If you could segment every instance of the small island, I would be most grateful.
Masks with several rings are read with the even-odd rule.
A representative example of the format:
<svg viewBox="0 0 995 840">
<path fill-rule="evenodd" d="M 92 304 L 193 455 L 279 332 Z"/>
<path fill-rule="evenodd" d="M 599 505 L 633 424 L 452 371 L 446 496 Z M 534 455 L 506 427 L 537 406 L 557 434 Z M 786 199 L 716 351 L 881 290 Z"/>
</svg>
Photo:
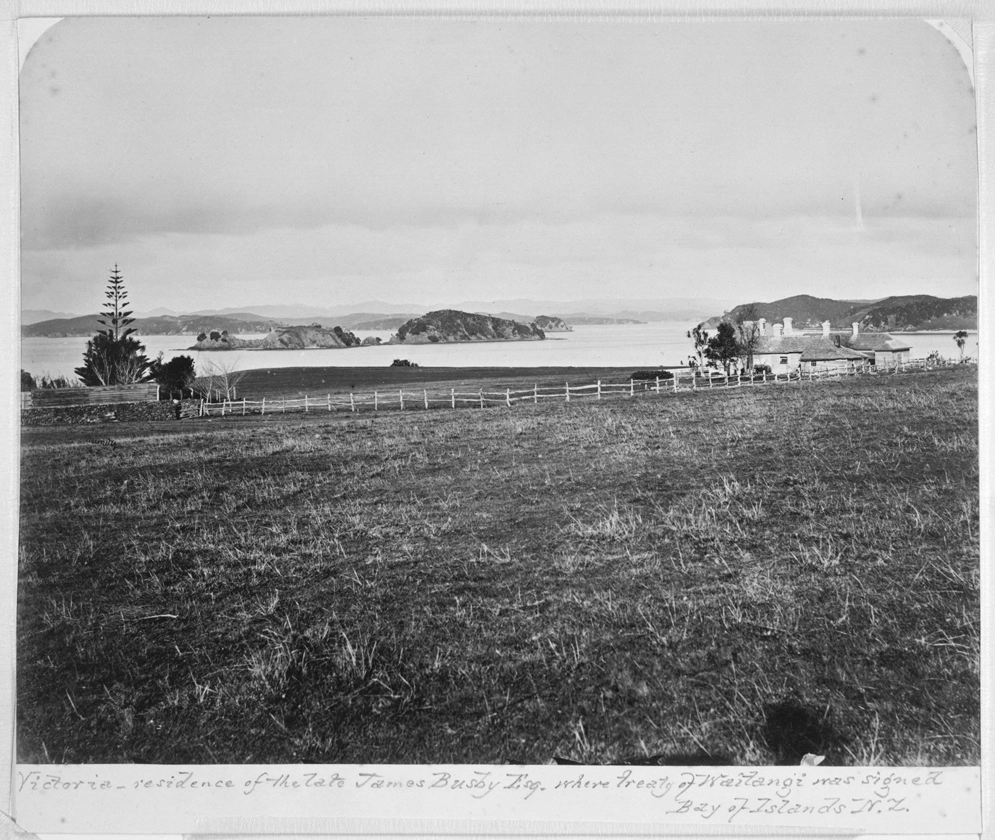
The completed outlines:
<svg viewBox="0 0 995 840">
<path fill-rule="evenodd" d="M 390 339 L 389 344 L 418 344 L 481 341 L 516 341 L 545 339 L 545 332 L 534 324 L 526 325 L 513 321 L 486 315 L 446 309 L 430 312 L 423 316 L 411 319 L 400 326 L 397 333 Z"/>
<path fill-rule="evenodd" d="M 356 335 L 338 326 L 327 330 L 315 324 L 308 326 L 295 326 L 271 330 L 265 337 L 257 339 L 244 339 L 231 335 L 226 331 L 213 330 L 198 335 L 196 344 L 187 349 L 196 350 L 230 350 L 253 349 L 271 350 L 334 349 L 360 346 L 362 342 Z"/>
<path fill-rule="evenodd" d="M 532 321 L 532 325 L 545 333 L 552 332 L 571 332 L 573 328 L 562 319 L 555 316 L 539 315 Z"/>
</svg>

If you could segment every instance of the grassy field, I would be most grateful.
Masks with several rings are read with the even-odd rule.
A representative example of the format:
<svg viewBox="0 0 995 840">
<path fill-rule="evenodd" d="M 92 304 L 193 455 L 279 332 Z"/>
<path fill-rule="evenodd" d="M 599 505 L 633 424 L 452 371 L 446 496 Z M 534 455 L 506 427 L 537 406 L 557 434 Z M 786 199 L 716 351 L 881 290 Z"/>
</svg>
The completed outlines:
<svg viewBox="0 0 995 840">
<path fill-rule="evenodd" d="M 837 764 L 971 764 L 979 762 L 979 537 L 976 369 L 625 399 L 377 415 L 315 414 L 23 430 L 18 639 L 18 751 L 21 762 L 527 762 L 713 761 L 731 763 L 795 763 L 810 750 Z"/>
<path fill-rule="evenodd" d="M 413 395 L 424 389 L 435 392 L 447 392 L 451 389 L 475 391 L 479 388 L 488 391 L 527 389 L 534 385 L 562 387 L 566 381 L 572 385 L 591 384 L 599 380 L 618 383 L 627 382 L 635 368 L 561 367 L 518 368 L 370 367 L 304 368 L 255 369 L 246 373 L 237 386 L 238 395 L 255 399 L 280 397 L 300 398 L 306 395 L 320 397 L 326 394 L 340 395 L 356 389 L 368 394 L 379 388 L 387 395 L 402 389 Z"/>
</svg>

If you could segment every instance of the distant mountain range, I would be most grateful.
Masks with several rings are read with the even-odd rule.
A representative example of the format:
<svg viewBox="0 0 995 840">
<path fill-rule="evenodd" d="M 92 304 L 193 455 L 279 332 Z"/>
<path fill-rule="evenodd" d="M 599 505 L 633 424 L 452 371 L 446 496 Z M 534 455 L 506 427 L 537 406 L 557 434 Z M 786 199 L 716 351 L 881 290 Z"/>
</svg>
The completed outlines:
<svg viewBox="0 0 995 840">
<path fill-rule="evenodd" d="M 576 315 L 571 315 L 569 323 L 575 325 L 602 325 L 625 324 L 636 324 L 645 323 L 649 320 L 655 321 L 664 319 L 659 318 L 641 319 L 626 317 L 592 316 Z"/>
<path fill-rule="evenodd" d="M 251 306 L 178 314 L 162 308 L 142 314 L 132 325 L 142 335 L 194 335 L 211 330 L 226 331 L 230 334 L 262 333 L 293 325 L 307 324 L 329 329 L 340 327 L 347 330 L 392 331 L 429 311 L 417 304 L 389 304 L 382 301 L 369 301 L 358 304 L 335 307 L 315 307 L 302 304 Z M 855 320 L 866 330 L 977 329 L 977 296 L 942 298 L 926 295 L 895 296 L 879 300 L 838 300 L 799 295 L 774 301 L 741 304 L 704 322 L 712 328 L 723 319 L 734 318 L 749 306 L 771 323 L 792 317 L 797 328 L 829 320 L 834 328 L 848 328 Z M 596 324 L 627 324 L 663 321 L 698 322 L 729 302 L 700 298 L 669 299 L 593 299 L 563 302 L 525 299 L 463 302 L 456 307 L 438 307 L 490 316 L 527 325 L 542 315 L 561 319 L 569 326 Z M 92 336 L 100 327 L 97 314 L 62 317 L 66 314 L 45 310 L 23 310 L 21 337 Z"/>
<path fill-rule="evenodd" d="M 942 298 L 926 295 L 894 296 L 875 301 L 859 300 L 838 300 L 800 295 L 770 302 L 755 302 L 739 305 L 720 316 L 714 316 L 703 323 L 706 328 L 714 328 L 723 321 L 734 321 L 743 316 L 751 316 L 765 319 L 770 323 L 782 322 L 785 317 L 793 318 L 793 328 L 816 327 L 828 320 L 833 328 L 844 329 L 857 322 L 862 330 L 883 331 L 915 331 L 941 329 L 978 329 L 977 296 Z"/>
<path fill-rule="evenodd" d="M 319 324 L 324 328 L 339 326 L 349 329 L 394 330 L 407 320 L 447 308 L 514 320 L 528 324 L 541 315 L 561 318 L 569 324 L 595 324 L 634 323 L 667 320 L 699 320 L 718 308 L 729 305 L 732 301 L 707 298 L 649 299 L 604 298 L 567 301 L 520 299 L 464 302 L 431 306 L 408 303 L 389 303 L 378 300 L 328 307 L 304 304 L 250 305 L 219 309 L 206 309 L 183 313 L 163 307 L 136 313 L 135 327 L 141 334 L 196 334 L 209 329 L 226 330 L 230 333 L 265 331 L 269 328 L 297 324 Z M 49 310 L 28 309 L 21 312 L 22 337 L 51 337 L 92 335 L 98 327 L 95 314 L 79 315 Z"/>
<path fill-rule="evenodd" d="M 206 316 L 196 315 L 168 316 L 164 315 L 146 318 L 136 318 L 130 326 L 142 335 L 194 335 L 214 329 L 231 333 L 265 333 L 278 326 L 283 326 L 279 322 L 250 313 L 241 313 L 242 317 Z M 29 324 L 22 323 L 21 337 L 46 337 L 89 336 L 106 327 L 98 322 L 100 315 L 88 315 L 47 320 Z"/>
</svg>

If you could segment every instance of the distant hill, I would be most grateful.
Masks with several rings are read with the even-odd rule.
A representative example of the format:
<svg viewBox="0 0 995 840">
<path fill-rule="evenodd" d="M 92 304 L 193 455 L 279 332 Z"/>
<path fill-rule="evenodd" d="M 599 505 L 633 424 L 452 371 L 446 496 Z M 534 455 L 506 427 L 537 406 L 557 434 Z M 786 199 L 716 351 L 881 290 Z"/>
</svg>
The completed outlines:
<svg viewBox="0 0 995 840">
<path fill-rule="evenodd" d="M 249 311 L 265 317 L 279 320 L 285 323 L 304 323 L 323 322 L 327 319 L 334 319 L 336 324 L 345 324 L 345 317 L 354 314 L 378 317 L 380 313 L 387 315 L 397 315 L 415 312 L 424 312 L 426 307 L 408 303 L 389 303 L 375 300 L 352 304 L 332 306 L 319 306 L 299 303 L 271 305 L 243 305 L 239 307 L 209 310 L 199 310 L 193 314 L 230 316 L 234 312 Z"/>
<path fill-rule="evenodd" d="M 228 316 L 208 316 L 190 315 L 138 318 L 130 325 L 140 335 L 194 335 L 212 330 L 225 331 L 231 334 L 265 333 L 282 323 L 250 313 L 243 313 L 244 317 Z M 22 337 L 46 337 L 91 336 L 105 327 L 98 322 L 99 315 L 93 314 L 66 319 L 52 319 L 20 327 Z"/>
<path fill-rule="evenodd" d="M 940 298 L 928 295 L 895 296 L 876 301 L 856 300 L 837 300 L 800 295 L 772 302 L 756 302 L 737 306 L 720 316 L 715 316 L 704 323 L 705 328 L 714 328 L 724 320 L 735 320 L 751 307 L 756 318 L 764 318 L 770 323 L 779 323 L 786 317 L 793 318 L 793 328 L 816 327 L 828 319 L 834 329 L 848 329 L 855 321 L 863 330 L 898 331 L 911 331 L 935 329 L 977 329 L 977 297 Z"/>
<path fill-rule="evenodd" d="M 369 313 L 364 313 L 367 317 L 363 320 L 356 320 L 360 315 L 346 316 L 339 320 L 342 325 L 352 330 L 395 330 L 408 320 L 419 317 L 421 313 L 412 313 L 400 315 L 383 315 L 375 316 Z"/>
<path fill-rule="evenodd" d="M 527 324 L 531 323 L 535 320 L 535 316 L 530 314 L 525 314 L 507 311 L 498 311 L 478 310 L 475 314 L 489 316 L 505 320 L 514 321 L 521 324 Z"/>
<path fill-rule="evenodd" d="M 646 322 L 632 318 L 603 316 L 579 315 L 570 315 L 569 318 L 571 324 L 578 325 L 588 325 L 637 324 Z"/>
<path fill-rule="evenodd" d="M 867 306 L 866 302 L 820 298 L 808 295 L 798 295 L 770 302 L 754 302 L 737 306 L 721 316 L 716 316 L 705 322 L 708 328 L 715 328 L 722 320 L 734 320 L 751 307 L 757 318 L 764 318 L 770 323 L 780 322 L 786 317 L 793 318 L 794 328 L 801 328 L 807 324 L 814 326 L 828 320 L 835 326 L 843 326 L 842 320 L 851 312 L 862 305 Z"/>
<path fill-rule="evenodd" d="M 74 313 L 59 312 L 48 310 L 42 310 L 28 309 L 21 311 L 21 316 L 20 320 L 22 325 L 29 325 L 48 320 L 63 319 L 71 319 L 77 317 Z"/>
<path fill-rule="evenodd" d="M 945 299 L 927 295 L 917 295 L 886 298 L 852 313 L 852 320 L 859 322 L 862 328 L 889 331 L 905 331 L 943 329 L 974 329 L 978 328 L 977 296 L 969 296 Z"/>
<path fill-rule="evenodd" d="M 406 322 L 398 328 L 398 333 L 389 340 L 393 344 L 439 343 L 506 340 L 541 340 L 545 338 L 543 331 L 533 326 L 490 316 L 456 310 L 437 310 Z"/>
<path fill-rule="evenodd" d="M 676 298 L 597 298 L 566 301 L 557 301 L 541 299 L 520 299 L 464 302 L 456 305 L 458 310 L 485 312 L 489 314 L 497 314 L 501 312 L 550 313 L 563 318 L 569 323 L 576 323 L 575 316 L 603 316 L 613 318 L 630 318 L 643 321 L 702 319 L 708 313 L 733 304 L 734 300 L 711 298 L 683 297 Z"/>
</svg>

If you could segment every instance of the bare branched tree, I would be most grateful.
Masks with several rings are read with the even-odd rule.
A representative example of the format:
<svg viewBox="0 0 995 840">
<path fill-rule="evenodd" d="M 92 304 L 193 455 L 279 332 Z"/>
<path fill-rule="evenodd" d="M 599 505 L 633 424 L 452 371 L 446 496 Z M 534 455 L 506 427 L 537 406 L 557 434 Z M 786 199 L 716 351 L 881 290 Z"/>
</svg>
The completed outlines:
<svg viewBox="0 0 995 840">
<path fill-rule="evenodd" d="M 687 337 L 693 341 L 694 345 L 694 355 L 689 357 L 689 365 L 696 370 L 702 370 L 705 366 L 705 351 L 708 345 L 709 339 L 709 333 L 703 329 L 703 324 L 699 324 L 687 333 Z"/>
<path fill-rule="evenodd" d="M 753 372 L 753 357 L 761 337 L 759 321 L 759 310 L 756 304 L 748 304 L 738 309 L 734 318 L 740 355 L 745 361 L 745 367 L 748 372 Z"/>
<path fill-rule="evenodd" d="M 213 400 L 216 396 L 217 400 L 232 400 L 237 398 L 237 387 L 248 371 L 235 369 L 239 360 L 235 358 L 232 362 L 224 363 L 207 362 L 204 366 L 204 374 L 196 379 L 193 389 L 199 392 L 209 401 Z"/>
</svg>

